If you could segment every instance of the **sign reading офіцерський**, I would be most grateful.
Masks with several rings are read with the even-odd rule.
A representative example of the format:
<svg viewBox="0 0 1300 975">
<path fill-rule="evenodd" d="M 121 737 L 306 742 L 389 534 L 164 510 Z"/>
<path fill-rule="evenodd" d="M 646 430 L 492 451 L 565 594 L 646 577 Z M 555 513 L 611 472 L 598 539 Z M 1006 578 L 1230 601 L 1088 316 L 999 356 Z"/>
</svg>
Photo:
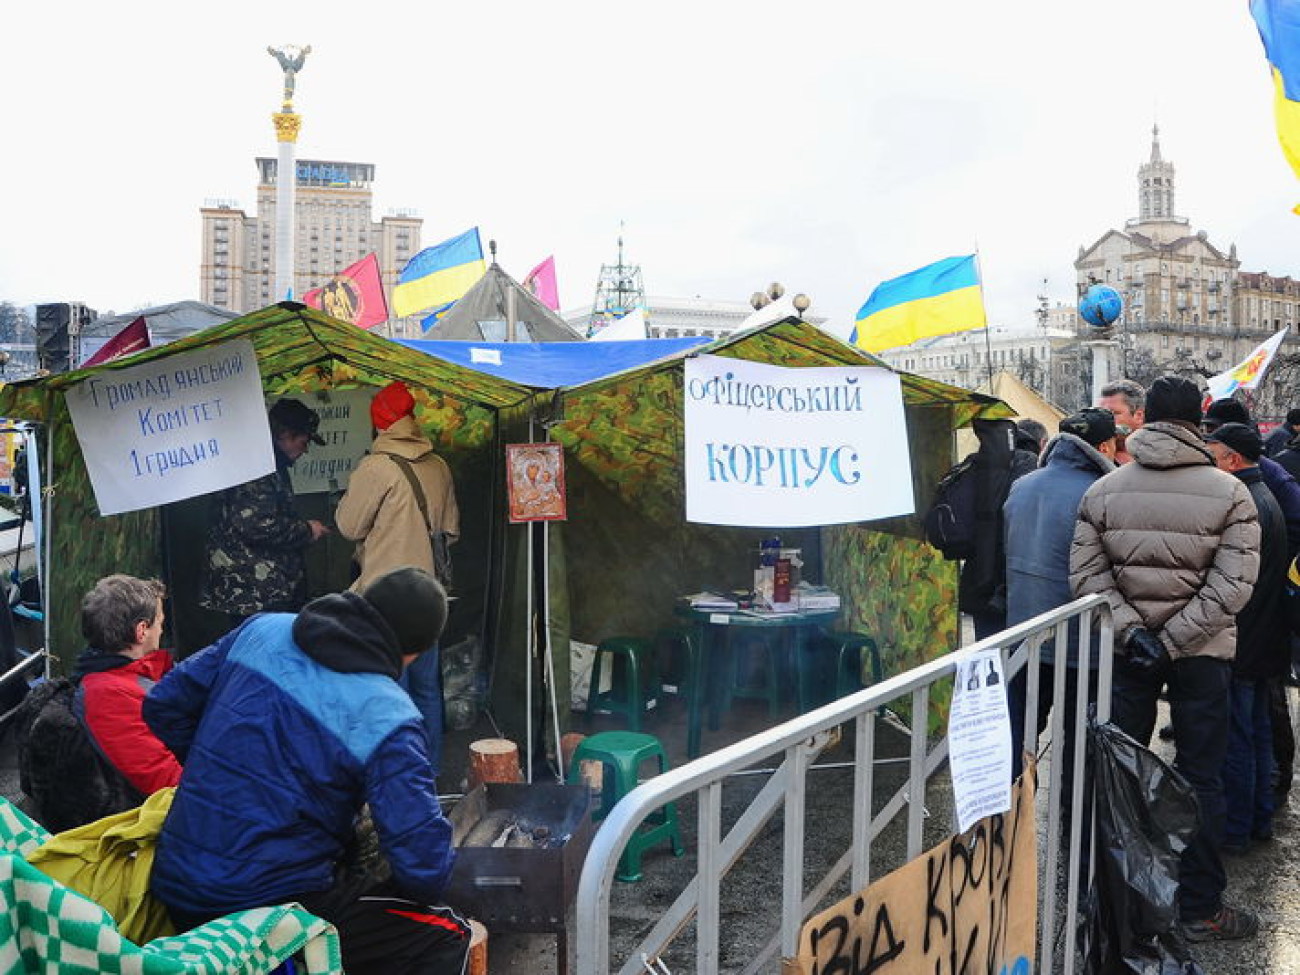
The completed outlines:
<svg viewBox="0 0 1300 975">
<path fill-rule="evenodd" d="M 701 355 L 684 360 L 686 518 L 692 522 L 738 526 L 799 527 L 860 522 L 913 513 L 914 509 L 910 458 L 900 380 L 896 373 L 880 367 L 832 367 L 784 368 L 724 357 Z"/>
<path fill-rule="evenodd" d="M 72 387 L 64 394 L 102 516 L 111 515 L 177 501 L 240 484 L 274 471 L 275 465 L 257 358 L 250 341 L 236 340 L 122 369 L 104 369 Z"/>
</svg>

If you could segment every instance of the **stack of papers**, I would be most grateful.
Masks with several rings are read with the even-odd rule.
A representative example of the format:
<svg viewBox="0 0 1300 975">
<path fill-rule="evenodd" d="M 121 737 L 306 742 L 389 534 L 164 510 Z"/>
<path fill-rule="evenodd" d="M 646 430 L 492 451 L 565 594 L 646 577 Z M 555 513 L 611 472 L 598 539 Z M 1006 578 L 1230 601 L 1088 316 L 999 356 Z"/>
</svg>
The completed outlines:
<svg viewBox="0 0 1300 975">
<path fill-rule="evenodd" d="M 684 597 L 688 602 L 692 609 L 716 611 L 733 611 L 738 609 L 738 602 L 731 597 L 706 591 Z"/>
<path fill-rule="evenodd" d="M 804 611 L 838 610 L 841 606 L 840 596 L 829 588 L 822 586 L 814 586 L 801 583 L 796 592 L 794 597 L 800 609 Z"/>
</svg>

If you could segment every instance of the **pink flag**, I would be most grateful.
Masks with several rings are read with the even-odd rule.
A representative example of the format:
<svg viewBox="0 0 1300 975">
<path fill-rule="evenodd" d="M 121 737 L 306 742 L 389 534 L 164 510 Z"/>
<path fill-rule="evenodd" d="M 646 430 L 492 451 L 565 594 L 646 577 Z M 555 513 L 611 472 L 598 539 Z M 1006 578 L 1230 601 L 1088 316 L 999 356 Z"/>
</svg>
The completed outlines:
<svg viewBox="0 0 1300 975">
<path fill-rule="evenodd" d="M 557 312 L 560 307 L 558 293 L 558 286 L 554 260 L 554 256 L 549 256 L 524 277 L 523 286 L 547 307 Z"/>
</svg>

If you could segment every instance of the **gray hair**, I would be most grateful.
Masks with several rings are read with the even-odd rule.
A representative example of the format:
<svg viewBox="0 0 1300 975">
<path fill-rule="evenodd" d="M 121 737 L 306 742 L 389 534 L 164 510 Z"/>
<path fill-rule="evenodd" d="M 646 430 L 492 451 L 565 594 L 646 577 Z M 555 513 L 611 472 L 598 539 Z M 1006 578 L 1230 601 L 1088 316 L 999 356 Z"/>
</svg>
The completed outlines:
<svg viewBox="0 0 1300 975">
<path fill-rule="evenodd" d="M 1138 383 L 1129 379 L 1119 379 L 1104 386 L 1100 391 L 1100 397 L 1122 396 L 1128 405 L 1129 411 L 1135 413 L 1144 406 L 1146 395 L 1144 388 Z"/>
<path fill-rule="evenodd" d="M 166 594 L 165 586 L 157 579 L 145 580 L 123 574 L 115 574 L 100 579 L 83 599 L 81 607 L 82 633 L 91 647 L 109 653 L 119 653 L 135 644 L 135 627 L 138 622 L 153 623 L 161 609 L 162 601 Z"/>
</svg>

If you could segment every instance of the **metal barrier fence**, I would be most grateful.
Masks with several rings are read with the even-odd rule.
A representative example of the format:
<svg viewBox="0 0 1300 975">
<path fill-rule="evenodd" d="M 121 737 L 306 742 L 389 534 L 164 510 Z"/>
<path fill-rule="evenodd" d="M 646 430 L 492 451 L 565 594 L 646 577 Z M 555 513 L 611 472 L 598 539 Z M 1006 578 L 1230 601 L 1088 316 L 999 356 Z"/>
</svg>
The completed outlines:
<svg viewBox="0 0 1300 975">
<path fill-rule="evenodd" d="M 576 968 L 579 975 L 607 975 L 610 971 L 610 898 L 618 857 L 643 820 L 666 803 L 694 793 L 699 803 L 695 875 L 637 946 L 626 952 L 616 968 L 621 974 L 670 971 L 660 956 L 693 917 L 696 922 L 696 974 L 713 975 L 720 970 L 721 881 L 775 813 L 783 811 L 783 845 L 780 861 L 782 895 L 779 929 L 743 972 L 758 972 L 779 951 L 782 958 L 795 956 L 801 927 L 848 873 L 850 890 L 858 891 L 872 883 L 872 848 L 884 827 L 905 815 L 907 860 L 921 855 L 926 782 L 944 765 L 949 750 L 946 735 L 930 746 L 925 730 L 932 684 L 954 673 L 955 665 L 976 649 L 999 648 L 1008 682 L 1049 642 L 1053 667 L 1052 706 L 1048 743 L 1062 741 L 1067 686 L 1066 637 L 1074 626 L 1081 653 L 1100 662 L 1090 681 L 1074 681 L 1073 741 L 1083 743 L 1090 684 L 1096 688 L 1098 720 L 1108 719 L 1113 631 L 1109 605 L 1102 596 L 1079 600 L 650 779 L 623 798 L 603 821 L 586 859 L 580 880 L 576 911 Z M 1069 771 L 1051 761 L 1044 804 L 1041 790 L 1039 818 L 1046 818 L 1046 856 L 1040 855 L 1041 876 L 1046 877 L 1039 912 L 1039 972 L 1074 972 L 1080 871 L 1091 869 L 1075 856 L 1062 860 L 1061 836 L 1062 796 L 1072 797 L 1066 850 L 1078 851 L 1083 828 L 1091 829 L 1091 809 L 1084 785 L 1084 748 L 1078 747 Z M 853 726 L 852 838 L 847 850 L 810 888 L 805 885 L 805 842 L 807 775 L 820 751 L 850 722 Z M 878 711 L 910 694 L 912 717 L 907 780 L 872 817 Z M 728 777 L 778 755 L 782 762 L 724 837 L 721 832 L 722 784 Z M 1035 729 L 1040 691 L 1040 667 L 1026 668 L 1025 728 Z M 1067 877 L 1065 911 L 1058 906 L 1056 878 L 1063 863 Z M 1067 770 L 1074 784 L 1068 793 L 1063 789 Z M 1060 965 L 1054 956 L 1063 940 Z"/>
</svg>

